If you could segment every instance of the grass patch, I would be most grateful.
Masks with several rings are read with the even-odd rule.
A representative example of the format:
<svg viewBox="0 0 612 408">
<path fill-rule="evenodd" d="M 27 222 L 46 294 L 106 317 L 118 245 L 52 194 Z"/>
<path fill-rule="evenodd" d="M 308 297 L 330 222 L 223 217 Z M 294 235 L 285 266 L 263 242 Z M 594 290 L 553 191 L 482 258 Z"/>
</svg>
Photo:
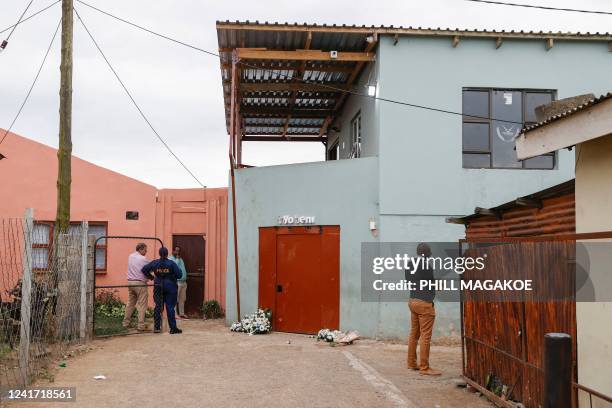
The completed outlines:
<svg viewBox="0 0 612 408">
<path fill-rule="evenodd" d="M 108 316 L 101 314 L 96 314 L 95 318 L 94 333 L 95 336 L 100 336 L 120 334 L 126 333 L 128 330 L 122 326 L 123 316 L 119 317 L 113 316 Z"/>
</svg>

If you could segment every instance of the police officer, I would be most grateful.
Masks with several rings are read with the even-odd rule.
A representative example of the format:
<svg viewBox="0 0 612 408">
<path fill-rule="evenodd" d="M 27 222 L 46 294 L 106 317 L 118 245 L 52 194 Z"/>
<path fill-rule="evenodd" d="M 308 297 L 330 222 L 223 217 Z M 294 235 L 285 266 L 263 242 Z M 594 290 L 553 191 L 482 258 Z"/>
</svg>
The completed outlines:
<svg viewBox="0 0 612 408">
<path fill-rule="evenodd" d="M 160 259 L 152 261 L 142 268 L 142 272 L 150 279 L 154 279 L 154 299 L 155 303 L 154 316 L 154 332 L 158 334 L 161 330 L 161 314 L 164 303 L 165 304 L 168 322 L 170 329 L 170 334 L 179 334 L 183 331 L 177 328 L 175 316 L 175 306 L 177 302 L 177 280 L 182 276 L 182 272 L 174 262 L 168 259 L 168 249 L 162 246 L 159 250 Z"/>
</svg>

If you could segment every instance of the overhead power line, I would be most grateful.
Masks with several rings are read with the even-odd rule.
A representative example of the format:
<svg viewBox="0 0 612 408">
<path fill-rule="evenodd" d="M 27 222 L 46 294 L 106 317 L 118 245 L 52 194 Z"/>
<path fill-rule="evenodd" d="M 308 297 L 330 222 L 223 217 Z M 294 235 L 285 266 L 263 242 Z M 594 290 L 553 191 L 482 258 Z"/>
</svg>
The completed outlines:
<svg viewBox="0 0 612 408">
<path fill-rule="evenodd" d="M 19 117 L 31 94 L 35 86 L 49 54 L 58 32 L 61 24 L 61 19 L 57 26 L 54 33 L 50 43 L 45 53 L 42 61 L 40 65 L 33 81 L 17 113 L 13 119 L 9 127 L 5 131 L 0 143 L 1 145 L 13 127 Z"/>
<path fill-rule="evenodd" d="M 54 2 L 45 7 L 30 15 L 29 16 L 22 19 L 18 22 L 17 23 L 6 28 L 2 30 L 0 30 L 0 34 L 13 29 L 20 24 L 21 24 L 42 13 L 61 1 L 62 0 L 58 0 Z"/>
<path fill-rule="evenodd" d="M 140 114 L 157 138 L 163 145 L 166 149 L 187 172 L 202 188 L 207 188 L 178 156 L 173 151 L 168 144 L 157 131 L 138 104 L 127 87 L 118 74 L 104 53 L 81 17 L 75 7 L 74 11 L 91 40 L 120 84 L 129 98 Z"/>
<path fill-rule="evenodd" d="M 10 38 L 14 32 L 16 28 L 20 23 L 25 14 L 31 5 L 33 1 L 34 0 L 30 0 L 30 1 L 20 16 L 17 22 L 12 28 L 7 38 L 0 43 L 0 52 L 2 52 L 6 47 Z"/>
<path fill-rule="evenodd" d="M 563 8 L 535 5 L 524 4 L 503 2 L 486 0 L 465 0 L 465 1 L 490 4 L 497 5 L 520 7 L 538 9 L 556 11 L 574 12 L 583 13 L 593 14 L 608 15 L 612 15 L 612 12 L 605 11 L 587 10 L 581 9 Z"/>
<path fill-rule="evenodd" d="M 417 104 L 398 100 L 369 95 L 351 90 L 344 89 L 323 83 L 305 80 L 300 78 L 301 82 L 307 84 L 314 84 L 332 91 L 344 93 L 360 97 L 373 99 L 389 103 L 420 109 L 459 116 L 464 116 L 466 114 L 445 109 Z M 117 20 L 161 38 L 217 58 L 222 58 L 219 54 L 185 42 L 160 33 L 132 22 L 126 19 L 117 16 L 85 2 L 80 0 L 75 0 L 81 4 Z M 256 66 L 240 61 L 239 64 L 247 68 L 256 69 L 269 73 L 273 73 L 281 77 L 295 80 L 297 78 L 269 69 Z M 499 122 L 517 124 L 523 125 L 523 122 L 501 119 L 478 116 L 479 115 L 468 115 L 474 118 L 498 121 Z"/>
</svg>

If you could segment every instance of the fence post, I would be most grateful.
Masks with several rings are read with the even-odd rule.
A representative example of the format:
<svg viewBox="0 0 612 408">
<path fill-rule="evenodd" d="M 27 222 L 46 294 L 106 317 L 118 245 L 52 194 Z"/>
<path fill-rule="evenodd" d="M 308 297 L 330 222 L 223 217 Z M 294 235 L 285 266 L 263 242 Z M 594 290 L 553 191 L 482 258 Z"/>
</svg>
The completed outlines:
<svg viewBox="0 0 612 408">
<path fill-rule="evenodd" d="M 34 225 L 33 221 L 34 215 L 33 209 L 29 208 L 25 212 L 24 222 L 23 226 L 24 244 L 23 271 L 21 290 L 21 307 L 20 314 L 21 318 L 20 333 L 20 339 L 19 362 L 22 382 L 24 386 L 28 386 L 30 347 L 30 330 L 31 308 L 32 265 L 32 252 L 33 230 Z"/>
<path fill-rule="evenodd" d="M 87 307 L 86 309 L 87 313 L 86 330 L 86 338 L 88 341 L 92 339 L 94 334 L 94 304 L 95 300 L 94 275 L 93 255 L 95 250 L 94 246 L 96 237 L 92 235 L 87 237 L 87 282 L 86 303 Z"/>
<path fill-rule="evenodd" d="M 86 341 L 87 315 L 87 308 L 88 268 L 88 222 L 83 220 L 81 228 L 81 267 L 80 290 L 80 338 L 82 342 Z"/>
<path fill-rule="evenodd" d="M 544 408 L 571 408 L 572 404 L 572 340 L 570 335 L 563 333 L 547 333 L 545 337 L 544 376 Z"/>
</svg>

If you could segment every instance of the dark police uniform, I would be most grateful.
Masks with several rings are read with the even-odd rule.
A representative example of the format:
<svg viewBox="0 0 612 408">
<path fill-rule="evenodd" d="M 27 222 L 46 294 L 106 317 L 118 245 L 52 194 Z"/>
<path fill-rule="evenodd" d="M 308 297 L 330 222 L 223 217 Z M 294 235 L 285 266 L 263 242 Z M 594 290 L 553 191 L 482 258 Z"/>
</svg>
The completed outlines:
<svg viewBox="0 0 612 408">
<path fill-rule="evenodd" d="M 154 315 L 154 326 L 155 330 L 161 330 L 161 312 L 164 303 L 166 308 L 169 327 L 173 331 L 177 329 L 175 314 L 175 306 L 177 302 L 177 280 L 182 276 L 182 272 L 174 262 L 166 258 L 162 258 L 149 263 L 142 268 L 142 272 L 150 279 L 154 279 L 154 300 L 155 304 Z"/>
</svg>

